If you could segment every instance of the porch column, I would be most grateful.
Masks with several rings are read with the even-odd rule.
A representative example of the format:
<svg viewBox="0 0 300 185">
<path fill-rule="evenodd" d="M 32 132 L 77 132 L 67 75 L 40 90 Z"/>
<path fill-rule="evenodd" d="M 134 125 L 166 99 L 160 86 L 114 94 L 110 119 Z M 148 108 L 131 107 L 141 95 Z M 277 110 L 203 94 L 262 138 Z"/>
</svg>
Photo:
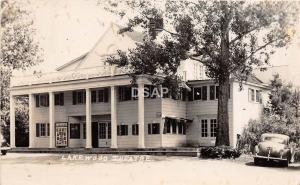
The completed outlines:
<svg viewBox="0 0 300 185">
<path fill-rule="evenodd" d="M 117 148 L 117 95 L 116 90 L 117 92 L 117 87 L 115 86 L 111 86 L 111 148 Z"/>
<path fill-rule="evenodd" d="M 34 147 L 35 131 L 35 126 L 33 116 L 33 111 L 35 103 L 34 102 L 34 96 L 33 94 L 29 94 L 29 148 L 33 148 Z"/>
<path fill-rule="evenodd" d="M 49 144 L 49 148 L 55 148 L 55 133 L 54 128 L 55 120 L 54 116 L 55 112 L 54 97 L 54 93 L 53 92 L 49 92 L 49 122 L 50 130 L 49 141 L 50 139 Z"/>
<path fill-rule="evenodd" d="M 91 131 L 92 131 L 91 126 L 91 91 L 88 87 L 86 90 L 86 148 L 92 148 L 91 139 L 92 136 Z"/>
<path fill-rule="evenodd" d="M 15 144 L 15 100 L 14 96 L 10 95 L 10 146 L 11 148 L 15 148 L 16 147 Z"/>
<path fill-rule="evenodd" d="M 139 131 L 139 135 L 138 148 L 145 148 L 144 138 L 144 83 L 142 82 L 138 82 L 138 117 Z"/>
</svg>

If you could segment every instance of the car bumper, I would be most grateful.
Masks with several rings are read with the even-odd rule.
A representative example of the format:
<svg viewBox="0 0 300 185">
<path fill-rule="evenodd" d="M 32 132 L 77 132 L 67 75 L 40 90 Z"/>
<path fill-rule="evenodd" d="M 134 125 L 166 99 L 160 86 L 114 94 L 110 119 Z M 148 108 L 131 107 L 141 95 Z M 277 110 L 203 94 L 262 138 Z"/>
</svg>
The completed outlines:
<svg viewBox="0 0 300 185">
<path fill-rule="evenodd" d="M 289 159 L 283 158 L 273 157 L 265 156 L 255 155 L 254 158 L 260 159 L 275 160 L 282 161 L 286 161 Z"/>
</svg>

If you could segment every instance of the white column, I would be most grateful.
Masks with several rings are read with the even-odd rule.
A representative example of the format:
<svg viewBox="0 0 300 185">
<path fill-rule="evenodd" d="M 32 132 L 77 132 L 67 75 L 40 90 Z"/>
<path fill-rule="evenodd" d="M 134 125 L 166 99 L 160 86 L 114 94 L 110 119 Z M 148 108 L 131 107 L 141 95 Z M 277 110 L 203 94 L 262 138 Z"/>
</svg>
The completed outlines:
<svg viewBox="0 0 300 185">
<path fill-rule="evenodd" d="M 11 148 L 15 148 L 16 147 L 15 144 L 15 100 L 13 96 L 11 94 L 10 97 L 10 146 Z"/>
<path fill-rule="evenodd" d="M 33 148 L 34 147 L 35 131 L 35 125 L 33 117 L 33 110 L 35 105 L 34 96 L 33 94 L 29 94 L 29 148 Z"/>
<path fill-rule="evenodd" d="M 50 132 L 49 141 L 50 139 L 49 144 L 49 148 L 55 148 L 55 133 L 54 129 L 55 119 L 54 117 L 55 113 L 54 96 L 54 93 L 53 92 L 49 92 L 49 120 Z"/>
<path fill-rule="evenodd" d="M 145 138 L 144 133 L 144 83 L 140 82 L 142 83 L 138 83 L 138 117 L 139 131 L 139 135 L 138 148 L 145 148 L 145 144 L 144 139 Z"/>
<path fill-rule="evenodd" d="M 117 87 L 115 86 L 111 86 L 111 148 L 117 148 L 117 91 Z"/>
<path fill-rule="evenodd" d="M 88 87 L 86 90 L 86 148 L 92 148 L 92 146 L 91 141 L 92 137 L 91 130 L 92 132 L 91 125 L 91 91 Z"/>
</svg>

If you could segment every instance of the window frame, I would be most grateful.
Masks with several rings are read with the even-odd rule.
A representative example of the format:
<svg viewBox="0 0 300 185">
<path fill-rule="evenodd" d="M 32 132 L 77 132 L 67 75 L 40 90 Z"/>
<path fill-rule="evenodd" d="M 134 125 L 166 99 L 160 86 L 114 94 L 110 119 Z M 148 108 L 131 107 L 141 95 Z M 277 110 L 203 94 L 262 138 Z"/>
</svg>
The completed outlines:
<svg viewBox="0 0 300 185">
<path fill-rule="evenodd" d="M 217 119 L 210 119 L 210 137 L 216 137 L 217 136 L 217 132 L 218 126 Z"/>
<path fill-rule="evenodd" d="M 207 138 L 208 136 L 208 120 L 206 119 L 201 119 L 201 137 L 203 137 Z"/>
<path fill-rule="evenodd" d="M 70 123 L 69 128 L 69 139 L 81 139 L 81 124 L 79 123 Z M 74 130 L 72 130 L 72 127 L 75 126 L 78 128 L 79 128 L 79 129 L 76 134 L 78 134 L 78 137 L 77 135 L 73 135 Z"/>
</svg>

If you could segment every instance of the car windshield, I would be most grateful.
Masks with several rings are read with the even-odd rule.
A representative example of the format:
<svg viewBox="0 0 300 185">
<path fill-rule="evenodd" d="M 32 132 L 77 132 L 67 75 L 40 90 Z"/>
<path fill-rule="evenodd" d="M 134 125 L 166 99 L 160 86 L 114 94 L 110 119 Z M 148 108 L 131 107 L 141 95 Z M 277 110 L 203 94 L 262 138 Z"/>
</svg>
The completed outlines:
<svg viewBox="0 0 300 185">
<path fill-rule="evenodd" d="M 273 136 L 269 136 L 265 137 L 261 140 L 264 141 L 270 141 L 283 144 L 287 144 L 286 143 L 285 139 Z"/>
</svg>

